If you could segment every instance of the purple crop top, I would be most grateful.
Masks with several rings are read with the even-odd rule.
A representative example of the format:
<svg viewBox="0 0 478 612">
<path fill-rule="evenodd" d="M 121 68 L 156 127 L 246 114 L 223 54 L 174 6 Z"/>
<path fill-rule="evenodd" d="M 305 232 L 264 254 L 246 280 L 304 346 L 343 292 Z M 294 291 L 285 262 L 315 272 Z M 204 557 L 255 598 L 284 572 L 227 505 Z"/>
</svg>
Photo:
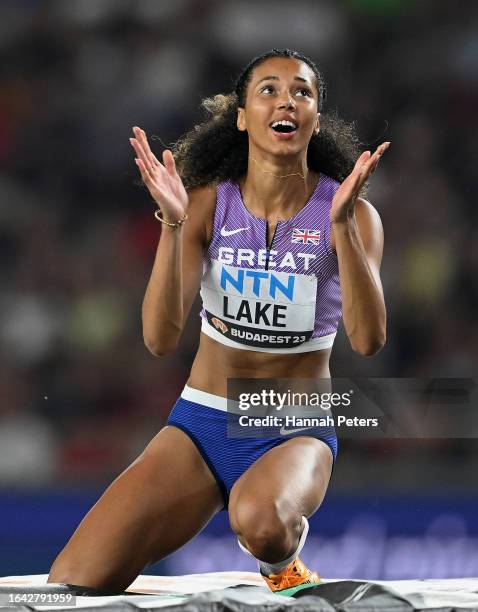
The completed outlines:
<svg viewBox="0 0 478 612">
<path fill-rule="evenodd" d="M 267 248 L 267 221 L 251 214 L 244 205 L 238 183 L 226 181 L 217 185 L 217 200 L 211 241 L 204 255 L 203 277 L 201 282 L 202 312 L 202 331 L 217 341 L 235 348 L 274 353 L 300 353 L 332 347 L 341 315 L 341 297 L 337 258 L 330 245 L 330 206 L 339 183 L 322 174 L 315 190 L 306 205 L 291 219 L 278 222 L 271 246 Z"/>
</svg>

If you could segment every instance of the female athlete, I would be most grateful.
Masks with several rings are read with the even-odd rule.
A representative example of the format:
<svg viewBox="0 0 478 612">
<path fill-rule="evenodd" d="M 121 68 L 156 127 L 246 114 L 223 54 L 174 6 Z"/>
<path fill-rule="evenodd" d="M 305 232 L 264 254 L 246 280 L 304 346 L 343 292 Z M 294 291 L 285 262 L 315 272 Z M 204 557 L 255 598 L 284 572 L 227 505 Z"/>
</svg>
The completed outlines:
<svg viewBox="0 0 478 612">
<path fill-rule="evenodd" d="M 320 117 L 325 91 L 323 79 L 314 62 L 294 51 L 274 50 L 252 60 L 236 82 L 235 93 L 203 102 L 211 117 L 180 140 L 173 151 L 164 151 L 162 164 L 151 151 L 144 131 L 136 126 L 131 141 L 142 180 L 159 207 L 154 216 L 162 222 L 162 233 L 142 309 L 144 342 L 157 357 L 175 349 L 199 287 L 203 301 L 201 341 L 187 383 L 166 424 L 136 460 L 110 486 L 83 520 L 52 566 L 49 581 L 74 585 L 78 593 L 100 594 L 122 592 L 146 566 L 166 557 L 196 535 L 220 509 L 226 509 L 242 549 L 257 559 L 260 571 L 272 591 L 320 581 L 298 558 L 308 531 L 307 519 L 318 509 L 325 495 L 338 448 L 334 430 L 289 437 L 235 439 L 227 436 L 225 404 L 228 378 L 330 378 L 329 359 L 340 315 L 353 350 L 363 355 L 374 355 L 386 342 L 386 314 L 379 272 L 383 246 L 383 231 L 378 212 L 358 195 L 390 143 L 358 155 L 353 129 L 336 117 Z"/>
</svg>

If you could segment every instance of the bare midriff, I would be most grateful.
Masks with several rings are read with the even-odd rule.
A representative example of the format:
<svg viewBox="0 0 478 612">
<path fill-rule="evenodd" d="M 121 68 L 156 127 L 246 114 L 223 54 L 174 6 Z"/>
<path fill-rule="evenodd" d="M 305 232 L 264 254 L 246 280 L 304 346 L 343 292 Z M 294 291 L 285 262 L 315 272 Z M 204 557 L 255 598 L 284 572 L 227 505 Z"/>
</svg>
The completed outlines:
<svg viewBox="0 0 478 612">
<path fill-rule="evenodd" d="M 194 361 L 189 379 L 187 384 L 192 387 L 218 396 L 227 397 L 227 380 L 233 378 L 262 378 L 266 379 L 275 378 L 330 378 L 329 361 L 332 348 L 317 351 L 288 354 L 269 353 L 237 349 L 220 344 L 201 332 L 199 348 Z"/>
</svg>

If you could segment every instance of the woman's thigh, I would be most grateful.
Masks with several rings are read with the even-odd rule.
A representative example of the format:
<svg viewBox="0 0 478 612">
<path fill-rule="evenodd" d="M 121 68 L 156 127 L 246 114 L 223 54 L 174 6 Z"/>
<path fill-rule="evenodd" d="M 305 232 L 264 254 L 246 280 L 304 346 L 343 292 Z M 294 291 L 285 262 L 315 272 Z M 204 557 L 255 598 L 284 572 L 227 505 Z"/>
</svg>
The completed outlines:
<svg viewBox="0 0 478 612">
<path fill-rule="evenodd" d="M 202 529 L 216 512 L 222 508 L 224 503 L 219 487 L 194 444 L 185 433 L 174 427 L 166 427 L 159 432 L 142 453 L 108 488 L 99 500 L 82 521 L 68 543 L 53 564 L 49 578 L 49 582 L 65 582 L 99 588 L 108 588 L 122 590 L 130 584 L 146 565 L 160 560 L 184 544 Z"/>
<path fill-rule="evenodd" d="M 271 512 L 296 515 L 299 519 L 302 515 L 309 517 L 318 509 L 324 498 L 330 478 L 333 464 L 332 451 L 323 441 L 310 437 L 295 437 L 271 449 L 256 461 L 236 482 L 231 490 L 229 506 L 231 525 L 243 523 L 237 513 L 258 516 L 262 513 L 266 516 Z"/>
</svg>

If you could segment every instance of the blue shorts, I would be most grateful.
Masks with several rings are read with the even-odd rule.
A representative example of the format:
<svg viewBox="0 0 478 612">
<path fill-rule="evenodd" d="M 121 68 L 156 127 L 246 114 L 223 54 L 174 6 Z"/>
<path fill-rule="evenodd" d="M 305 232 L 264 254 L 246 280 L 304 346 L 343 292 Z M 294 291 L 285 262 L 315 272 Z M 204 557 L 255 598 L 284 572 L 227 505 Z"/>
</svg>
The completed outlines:
<svg viewBox="0 0 478 612">
<path fill-rule="evenodd" d="M 234 484 L 245 471 L 257 460 L 269 450 L 291 439 L 290 435 L 273 436 L 261 438 L 253 437 L 231 437 L 228 433 L 228 420 L 227 399 L 186 386 L 169 415 L 167 425 L 175 426 L 185 432 L 195 444 L 219 485 L 224 499 L 224 510 L 228 508 L 229 494 Z M 322 440 L 331 449 L 334 465 L 337 453 L 337 439 L 334 427 L 317 427 L 305 435 Z"/>
</svg>

